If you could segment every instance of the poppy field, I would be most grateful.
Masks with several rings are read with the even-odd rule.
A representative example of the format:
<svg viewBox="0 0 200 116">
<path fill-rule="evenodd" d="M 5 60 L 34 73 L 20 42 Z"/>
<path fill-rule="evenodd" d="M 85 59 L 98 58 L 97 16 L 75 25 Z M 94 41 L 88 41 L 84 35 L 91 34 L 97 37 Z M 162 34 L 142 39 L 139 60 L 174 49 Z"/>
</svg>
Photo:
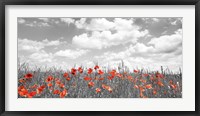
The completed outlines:
<svg viewBox="0 0 200 116">
<path fill-rule="evenodd" d="M 135 69 L 131 71 L 120 68 L 114 69 L 110 69 L 104 70 L 100 65 L 94 65 L 94 67 L 87 68 L 81 66 L 76 68 L 72 68 L 66 71 L 62 70 L 55 69 L 53 68 L 47 71 L 42 71 L 38 68 L 37 70 L 29 70 L 26 66 L 22 66 L 18 67 L 18 98 L 182 98 L 182 76 L 181 71 L 178 73 L 174 73 L 170 71 L 165 71 L 161 66 L 161 71 L 150 71 L 143 69 Z"/>
</svg>

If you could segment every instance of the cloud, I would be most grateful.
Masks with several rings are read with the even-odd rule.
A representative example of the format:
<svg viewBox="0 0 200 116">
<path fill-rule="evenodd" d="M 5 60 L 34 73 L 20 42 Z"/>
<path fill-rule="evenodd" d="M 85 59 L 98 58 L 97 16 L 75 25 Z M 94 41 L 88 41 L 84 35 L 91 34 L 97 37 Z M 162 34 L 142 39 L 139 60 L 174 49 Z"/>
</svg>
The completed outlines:
<svg viewBox="0 0 200 116">
<path fill-rule="evenodd" d="M 47 53 L 43 50 L 36 52 L 32 54 L 28 57 L 30 60 L 30 61 L 35 62 L 52 62 L 53 56 L 53 54 L 51 53 Z"/>
<path fill-rule="evenodd" d="M 49 27 L 50 26 L 48 22 L 42 22 L 35 21 L 27 23 L 24 25 L 31 27 Z"/>
<path fill-rule="evenodd" d="M 57 56 L 65 57 L 71 59 L 75 59 L 83 55 L 84 55 L 90 51 L 88 50 L 83 50 L 77 49 L 75 50 L 67 49 L 65 50 L 61 50 L 55 53 L 54 55 Z"/>
<path fill-rule="evenodd" d="M 47 39 L 41 41 L 37 41 L 26 39 L 20 39 L 19 37 L 18 42 L 18 50 L 21 51 L 26 51 L 33 52 L 38 51 L 42 49 L 47 46 L 57 46 L 61 44 L 62 43 L 58 40 L 50 41 Z"/>
<path fill-rule="evenodd" d="M 45 22 L 49 22 L 49 18 L 39 18 L 37 19 L 41 20 Z"/>
<path fill-rule="evenodd" d="M 128 19 L 116 18 L 112 21 L 114 22 L 109 21 L 104 18 L 97 18 L 91 19 L 90 23 L 86 23 L 86 19 L 84 18 L 83 18 L 75 22 L 78 28 L 83 28 L 92 32 L 90 33 L 86 33 L 88 32 L 78 35 L 74 36 L 72 39 L 72 44 L 77 46 L 78 47 L 83 48 L 98 49 L 107 48 L 116 45 L 125 44 L 130 42 L 132 43 L 136 43 L 138 39 L 138 38 L 146 36 L 149 33 L 148 30 L 143 30 L 141 31 L 139 26 L 134 25 L 132 19 Z"/>
<path fill-rule="evenodd" d="M 72 18 L 60 18 L 61 21 L 64 22 L 69 25 L 69 24 L 73 23 L 72 24 L 76 21 Z"/>
<path fill-rule="evenodd" d="M 21 24 L 25 23 L 26 21 L 22 18 L 18 18 L 18 23 Z"/>
<path fill-rule="evenodd" d="M 176 31 L 175 34 L 169 35 L 164 35 L 157 38 L 153 38 L 149 41 L 151 42 L 148 42 L 148 45 L 153 45 L 155 48 L 157 52 L 164 52 L 168 53 L 172 52 L 176 50 L 180 47 L 182 47 L 182 29 L 180 29 Z"/>
<path fill-rule="evenodd" d="M 92 18 L 89 24 L 87 23 L 86 22 L 86 18 L 81 18 L 80 20 L 76 21 L 75 26 L 76 24 L 77 28 L 82 29 L 84 29 L 92 31 L 103 31 L 111 29 L 116 25 L 112 22 L 111 22 L 104 18 Z"/>
</svg>

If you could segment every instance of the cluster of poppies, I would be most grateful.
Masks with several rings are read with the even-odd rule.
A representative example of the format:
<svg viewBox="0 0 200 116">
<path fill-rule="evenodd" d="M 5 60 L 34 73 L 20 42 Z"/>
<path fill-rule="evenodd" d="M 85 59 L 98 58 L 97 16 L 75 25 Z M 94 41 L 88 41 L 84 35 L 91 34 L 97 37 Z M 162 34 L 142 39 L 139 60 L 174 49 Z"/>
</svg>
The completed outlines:
<svg viewBox="0 0 200 116">
<path fill-rule="evenodd" d="M 152 73 L 143 73 L 139 70 L 134 69 L 132 72 L 121 71 L 121 72 L 115 70 L 115 69 L 107 71 L 103 70 L 97 65 L 92 68 L 85 69 L 81 67 L 77 68 L 73 68 L 70 70 L 61 74 L 62 76 L 58 77 L 50 75 L 44 77 L 43 82 L 40 82 L 32 84 L 33 79 L 37 76 L 33 74 L 35 73 L 27 73 L 22 76 L 24 77 L 19 77 L 18 92 L 19 97 L 28 98 L 36 97 L 40 97 L 43 95 L 47 94 L 47 93 L 52 95 L 52 97 L 56 97 L 65 98 L 68 94 L 69 85 L 67 88 L 68 83 L 72 85 L 70 87 L 76 87 L 80 80 L 87 84 L 87 88 L 91 91 L 95 91 L 96 94 L 100 94 L 103 92 L 101 91 L 106 91 L 111 94 L 115 94 L 116 93 L 112 91 L 116 88 L 112 87 L 113 83 L 116 83 L 116 78 L 119 82 L 125 80 L 133 84 L 132 89 L 135 89 L 139 91 L 139 97 L 143 98 L 147 98 L 148 97 L 144 95 L 144 91 L 151 90 L 152 94 L 156 96 L 158 91 L 163 91 L 164 94 L 167 94 L 169 90 L 174 92 L 174 94 L 181 91 L 181 86 L 180 88 L 179 82 L 175 82 L 172 78 L 171 80 L 165 77 L 165 75 L 158 72 L 159 71 Z M 72 81 L 72 80 L 76 79 L 76 81 Z M 167 91 L 166 89 L 167 87 L 168 89 Z"/>
</svg>

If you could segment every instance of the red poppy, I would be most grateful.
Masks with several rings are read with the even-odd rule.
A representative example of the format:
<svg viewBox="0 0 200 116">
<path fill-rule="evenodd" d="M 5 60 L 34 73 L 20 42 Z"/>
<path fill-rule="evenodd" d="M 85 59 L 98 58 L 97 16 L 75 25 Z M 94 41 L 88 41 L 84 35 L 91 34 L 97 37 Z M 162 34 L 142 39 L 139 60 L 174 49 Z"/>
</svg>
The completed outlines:
<svg viewBox="0 0 200 116">
<path fill-rule="evenodd" d="M 107 76 L 108 79 L 111 80 L 115 77 L 113 76 Z"/>
<path fill-rule="evenodd" d="M 76 75 L 76 69 L 74 68 L 71 69 L 71 74 L 74 75 Z"/>
<path fill-rule="evenodd" d="M 160 81 L 159 81 L 156 83 L 160 86 L 164 86 L 164 84 Z"/>
<path fill-rule="evenodd" d="M 48 83 L 53 80 L 53 76 L 48 76 L 46 80 L 47 84 Z"/>
<path fill-rule="evenodd" d="M 91 74 L 93 70 L 94 69 L 90 68 L 88 70 L 88 74 Z"/>
<path fill-rule="evenodd" d="M 113 77 L 116 75 L 116 70 L 111 70 L 113 71 L 109 72 Z"/>
<path fill-rule="evenodd" d="M 53 86 L 52 83 L 48 83 L 47 86 L 49 87 Z"/>
<path fill-rule="evenodd" d="M 95 70 L 99 69 L 99 66 L 97 64 L 94 68 Z"/>
<path fill-rule="evenodd" d="M 78 69 L 79 73 L 83 73 L 83 70 L 80 66 Z"/>
<path fill-rule="evenodd" d="M 67 90 L 65 89 L 61 92 L 60 93 L 60 98 L 64 98 L 66 96 L 67 92 Z"/>
<path fill-rule="evenodd" d="M 120 78 L 122 77 L 122 74 L 118 73 L 115 75 Z"/>
<path fill-rule="evenodd" d="M 105 74 L 104 73 L 102 70 L 98 70 L 98 74 L 101 75 Z"/>
<path fill-rule="evenodd" d="M 27 93 L 28 95 L 28 90 L 23 86 L 19 86 L 18 89 L 18 94 L 21 96 L 26 97 Z"/>
<path fill-rule="evenodd" d="M 172 84 L 170 85 L 172 89 L 176 89 L 177 86 L 174 84 Z"/>
<path fill-rule="evenodd" d="M 154 88 L 153 93 L 155 96 L 157 93 L 157 92 Z"/>
<path fill-rule="evenodd" d="M 33 91 L 27 94 L 28 99 L 29 98 L 31 98 L 37 94 L 37 92 L 35 91 Z"/>
<path fill-rule="evenodd" d="M 126 77 L 129 79 L 127 80 L 131 80 L 129 81 L 133 80 L 133 77 L 131 76 Z"/>
<path fill-rule="evenodd" d="M 134 73 L 138 73 L 139 71 L 134 69 Z"/>
<path fill-rule="evenodd" d="M 62 82 L 59 86 L 60 88 L 64 88 L 65 86 Z"/>
<path fill-rule="evenodd" d="M 72 79 L 69 77 L 67 77 L 66 80 L 69 81 Z"/>
<path fill-rule="evenodd" d="M 53 94 L 60 94 L 60 91 L 59 90 L 55 90 L 54 89 Z"/>
<path fill-rule="evenodd" d="M 29 88 L 36 89 L 37 88 L 37 84 L 34 84 L 34 85 Z"/>
<path fill-rule="evenodd" d="M 112 93 L 112 89 L 109 85 L 107 90 L 111 93 Z"/>
<path fill-rule="evenodd" d="M 88 87 L 93 87 L 94 85 L 94 81 L 93 83 L 92 81 L 88 83 Z"/>
<path fill-rule="evenodd" d="M 138 89 L 139 88 L 138 85 L 134 85 L 134 88 Z"/>
<path fill-rule="evenodd" d="M 20 79 L 19 80 L 20 83 L 25 83 L 26 82 L 26 78 L 22 78 Z"/>
<path fill-rule="evenodd" d="M 43 85 L 41 86 L 36 89 L 37 93 L 37 94 L 41 94 L 43 91 L 45 87 L 45 85 Z"/>
<path fill-rule="evenodd" d="M 25 75 L 23 76 L 27 79 L 29 79 L 33 78 L 33 74 L 29 73 L 28 73 Z"/>
<path fill-rule="evenodd" d="M 96 88 L 96 93 L 100 93 L 101 91 L 101 89 L 100 88 Z"/>
<path fill-rule="evenodd" d="M 163 74 L 160 74 L 158 71 L 156 74 L 156 78 L 164 78 Z"/>
<path fill-rule="evenodd" d="M 60 85 L 61 83 L 60 79 L 59 81 L 58 79 L 56 82 L 56 85 Z"/>
<path fill-rule="evenodd" d="M 65 76 L 65 78 L 69 76 L 69 75 L 66 71 L 63 75 L 64 78 Z"/>
<path fill-rule="evenodd" d="M 149 76 L 149 74 L 143 74 L 144 78 L 145 77 Z"/>
<path fill-rule="evenodd" d="M 102 77 L 97 80 L 101 81 L 105 79 L 104 78 Z"/>
<path fill-rule="evenodd" d="M 87 76 L 83 78 L 85 79 L 83 80 L 87 81 L 91 81 L 93 79 Z"/>
<path fill-rule="evenodd" d="M 147 88 L 145 89 L 152 89 L 152 84 L 148 84 L 144 86 Z"/>
</svg>

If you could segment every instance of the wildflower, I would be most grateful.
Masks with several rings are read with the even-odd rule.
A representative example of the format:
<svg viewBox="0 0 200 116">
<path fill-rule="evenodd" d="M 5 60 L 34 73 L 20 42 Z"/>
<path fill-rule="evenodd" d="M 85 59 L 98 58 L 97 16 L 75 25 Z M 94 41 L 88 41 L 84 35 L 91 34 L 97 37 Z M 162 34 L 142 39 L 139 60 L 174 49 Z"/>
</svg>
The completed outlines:
<svg viewBox="0 0 200 116">
<path fill-rule="evenodd" d="M 47 86 L 50 87 L 52 86 L 52 83 L 48 83 Z"/>
<path fill-rule="evenodd" d="M 138 85 L 134 85 L 134 88 L 138 89 L 139 88 Z"/>
<path fill-rule="evenodd" d="M 160 81 L 159 81 L 156 83 L 160 86 L 164 86 L 164 84 Z"/>
<path fill-rule="evenodd" d="M 139 71 L 134 69 L 134 73 L 138 73 Z"/>
<path fill-rule="evenodd" d="M 69 74 L 66 72 L 63 74 L 63 77 L 66 77 L 64 78 L 68 77 Z"/>
<path fill-rule="evenodd" d="M 48 76 L 46 80 L 47 84 L 48 83 L 53 80 L 53 76 Z"/>
<path fill-rule="evenodd" d="M 25 75 L 23 76 L 27 79 L 29 79 L 33 78 L 33 74 L 29 73 L 28 73 Z"/>
<path fill-rule="evenodd" d="M 88 70 L 88 74 L 91 74 L 93 70 L 90 68 Z"/>
<path fill-rule="evenodd" d="M 104 73 L 102 70 L 98 70 L 98 74 L 101 75 L 105 74 Z"/>
<path fill-rule="evenodd" d="M 88 87 L 93 87 L 94 85 L 94 81 L 93 83 L 92 81 L 88 83 Z"/>
<path fill-rule="evenodd" d="M 87 76 L 83 78 L 85 79 L 83 80 L 87 81 L 91 81 L 93 79 Z"/>
<path fill-rule="evenodd" d="M 74 68 L 71 69 L 71 74 L 74 75 L 76 75 L 76 69 Z"/>
<path fill-rule="evenodd" d="M 64 98 L 66 96 L 67 92 L 67 90 L 65 89 L 61 92 L 60 93 L 60 98 Z"/>
<path fill-rule="evenodd" d="M 96 88 L 96 93 L 100 93 L 101 91 L 101 89 L 100 88 Z"/>
<path fill-rule="evenodd" d="M 54 89 L 53 94 L 60 94 L 60 91 L 59 90 L 55 90 Z"/>
<path fill-rule="evenodd" d="M 27 94 L 28 99 L 29 98 L 31 98 L 37 94 L 37 92 L 35 91 L 33 91 Z"/>
<path fill-rule="evenodd" d="M 94 68 L 95 70 L 99 69 L 99 66 L 97 64 Z"/>
<path fill-rule="evenodd" d="M 28 95 L 28 90 L 23 86 L 19 86 L 18 89 L 18 94 L 21 96 L 26 97 L 27 93 Z"/>
<path fill-rule="evenodd" d="M 146 87 L 146 89 L 152 89 L 152 84 L 148 84 L 144 87 Z"/>
<path fill-rule="evenodd" d="M 79 73 L 83 73 L 83 70 L 80 66 L 78 69 Z"/>
</svg>

